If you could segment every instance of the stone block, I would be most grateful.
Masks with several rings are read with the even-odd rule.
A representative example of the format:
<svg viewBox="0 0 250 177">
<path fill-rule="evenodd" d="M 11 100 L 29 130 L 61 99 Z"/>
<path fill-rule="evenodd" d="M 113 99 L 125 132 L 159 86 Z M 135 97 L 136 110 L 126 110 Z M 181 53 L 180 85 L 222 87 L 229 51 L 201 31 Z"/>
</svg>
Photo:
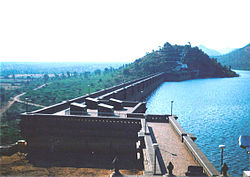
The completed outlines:
<svg viewBox="0 0 250 177">
<path fill-rule="evenodd" d="M 108 105 L 103 103 L 99 103 L 101 104 L 98 104 L 98 115 L 107 116 L 113 116 L 114 114 L 114 106 Z"/>
<path fill-rule="evenodd" d="M 87 113 L 87 106 L 82 104 L 76 103 L 71 103 L 70 106 L 70 114 L 73 115 L 86 115 Z"/>
<path fill-rule="evenodd" d="M 113 108 L 116 110 L 122 110 L 123 108 L 123 104 L 122 106 L 123 102 L 122 101 L 117 99 L 111 98 L 109 100 L 109 104 L 115 107 Z"/>
<path fill-rule="evenodd" d="M 188 166 L 188 170 L 185 174 L 187 175 L 185 176 L 207 176 L 205 175 L 207 174 L 203 173 L 203 167 L 199 166 Z"/>
<path fill-rule="evenodd" d="M 99 100 L 93 98 L 87 97 L 85 100 L 85 102 L 87 106 L 87 108 L 92 109 L 97 109 L 98 107 Z"/>
</svg>

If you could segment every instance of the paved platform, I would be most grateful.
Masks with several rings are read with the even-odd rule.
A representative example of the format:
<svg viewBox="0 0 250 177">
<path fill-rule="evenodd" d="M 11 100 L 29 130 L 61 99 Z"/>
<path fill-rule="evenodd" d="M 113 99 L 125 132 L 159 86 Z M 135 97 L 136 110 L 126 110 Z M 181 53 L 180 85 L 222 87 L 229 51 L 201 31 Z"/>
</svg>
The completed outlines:
<svg viewBox="0 0 250 177">
<path fill-rule="evenodd" d="M 156 123 L 148 122 L 149 129 L 151 126 L 154 136 L 152 137 L 153 141 L 157 141 L 162 158 L 164 162 L 166 169 L 168 165 L 170 161 L 171 161 L 174 166 L 173 174 L 177 176 L 185 176 L 185 172 L 187 172 L 188 166 L 193 165 L 197 165 L 197 164 L 192 157 L 185 147 L 180 138 L 177 136 L 169 123 Z"/>
</svg>

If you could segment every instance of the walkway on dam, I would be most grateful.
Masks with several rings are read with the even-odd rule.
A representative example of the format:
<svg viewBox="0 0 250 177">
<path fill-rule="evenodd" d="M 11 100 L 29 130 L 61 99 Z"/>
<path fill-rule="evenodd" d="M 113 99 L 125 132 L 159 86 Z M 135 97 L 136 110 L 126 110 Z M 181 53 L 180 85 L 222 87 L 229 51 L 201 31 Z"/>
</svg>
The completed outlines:
<svg viewBox="0 0 250 177">
<path fill-rule="evenodd" d="M 157 142 L 158 143 L 160 152 L 166 168 L 167 168 L 168 165 L 170 161 L 171 161 L 174 166 L 173 174 L 177 176 L 185 176 L 186 171 L 187 173 L 188 166 L 194 165 L 197 166 L 197 164 L 193 159 L 191 155 L 187 150 L 179 137 L 175 133 L 173 129 L 169 123 L 158 123 L 148 122 L 149 129 L 151 126 L 154 135 L 153 139 L 154 139 L 154 137 Z"/>
</svg>

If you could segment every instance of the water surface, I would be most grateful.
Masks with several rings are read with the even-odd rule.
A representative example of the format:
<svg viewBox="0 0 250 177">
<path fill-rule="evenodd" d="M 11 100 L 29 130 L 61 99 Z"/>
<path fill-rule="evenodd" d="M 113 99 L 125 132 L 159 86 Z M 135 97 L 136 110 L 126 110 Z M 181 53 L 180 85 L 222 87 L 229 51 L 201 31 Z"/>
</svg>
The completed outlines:
<svg viewBox="0 0 250 177">
<path fill-rule="evenodd" d="M 250 111 L 250 71 L 236 71 L 240 76 L 240 77 L 233 78 L 199 79 L 179 82 L 165 82 L 148 97 L 147 102 L 147 114 L 170 114 L 170 101 L 174 100 L 173 113 L 179 117 L 178 121 L 185 130 L 189 133 L 193 133 L 197 138 L 196 143 L 217 169 L 220 169 L 220 150 L 218 146 L 221 144 L 227 145 L 224 151 L 224 162 L 226 162 L 229 167 L 229 171 L 232 176 L 242 176 L 242 172 L 245 170 L 250 170 L 249 163 L 250 165 L 249 155 L 246 154 L 245 150 L 239 147 L 238 142 L 239 135 L 250 135 L 249 123 Z"/>
</svg>

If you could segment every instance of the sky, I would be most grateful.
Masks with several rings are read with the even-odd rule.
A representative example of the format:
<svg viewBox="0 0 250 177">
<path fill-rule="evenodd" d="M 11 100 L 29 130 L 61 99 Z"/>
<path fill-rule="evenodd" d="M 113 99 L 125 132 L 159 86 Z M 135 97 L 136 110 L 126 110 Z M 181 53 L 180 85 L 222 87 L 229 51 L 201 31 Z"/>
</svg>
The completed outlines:
<svg viewBox="0 0 250 177">
<path fill-rule="evenodd" d="M 31 62 L 131 62 L 158 48 L 166 42 L 173 44 L 186 45 L 189 41 L 194 46 L 202 44 L 211 49 L 236 48 L 240 48 L 250 43 L 250 25 L 249 21 L 250 15 L 250 0 L 151 0 L 72 0 L 0 0 L 0 61 Z"/>
</svg>

